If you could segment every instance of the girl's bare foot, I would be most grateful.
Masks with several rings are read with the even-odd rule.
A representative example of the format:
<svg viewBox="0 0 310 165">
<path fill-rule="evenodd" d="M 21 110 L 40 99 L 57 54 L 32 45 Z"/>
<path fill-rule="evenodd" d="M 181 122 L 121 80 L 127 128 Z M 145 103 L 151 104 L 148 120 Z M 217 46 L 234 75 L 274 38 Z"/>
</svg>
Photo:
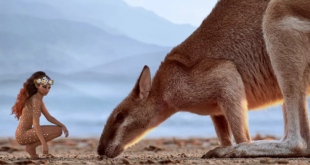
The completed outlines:
<svg viewBox="0 0 310 165">
<path fill-rule="evenodd" d="M 26 152 L 30 155 L 31 159 L 38 159 L 39 157 L 36 153 L 36 152 L 35 148 L 33 148 L 28 145 L 25 147 Z"/>
</svg>

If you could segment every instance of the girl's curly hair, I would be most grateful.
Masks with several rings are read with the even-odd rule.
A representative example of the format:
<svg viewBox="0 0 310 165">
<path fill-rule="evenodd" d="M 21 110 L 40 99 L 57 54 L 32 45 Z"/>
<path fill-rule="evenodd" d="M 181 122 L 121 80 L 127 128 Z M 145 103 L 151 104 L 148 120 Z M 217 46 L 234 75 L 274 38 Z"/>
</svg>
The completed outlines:
<svg viewBox="0 0 310 165">
<path fill-rule="evenodd" d="M 23 85 L 23 87 L 20 91 L 20 92 L 17 97 L 16 103 L 15 104 L 12 108 L 12 112 L 11 115 L 15 114 L 15 119 L 16 117 L 18 121 L 21 115 L 22 115 L 22 111 L 25 104 L 28 99 L 29 98 L 35 94 L 37 93 L 37 89 L 34 82 L 35 79 L 44 77 L 45 76 L 49 78 L 43 71 L 39 71 L 37 72 L 36 72 L 29 78 L 27 80 Z"/>
</svg>

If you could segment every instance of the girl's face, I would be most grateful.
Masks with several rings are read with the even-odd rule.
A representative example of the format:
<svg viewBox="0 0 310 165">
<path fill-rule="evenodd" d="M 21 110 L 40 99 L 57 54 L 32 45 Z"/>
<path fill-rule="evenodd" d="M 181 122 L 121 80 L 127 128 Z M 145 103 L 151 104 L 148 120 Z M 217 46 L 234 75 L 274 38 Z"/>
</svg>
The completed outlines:
<svg viewBox="0 0 310 165">
<path fill-rule="evenodd" d="M 46 84 L 48 85 L 44 85 L 40 84 L 39 87 L 37 87 L 39 93 L 43 95 L 44 96 L 45 96 L 49 93 L 51 86 L 52 85 Z"/>
</svg>

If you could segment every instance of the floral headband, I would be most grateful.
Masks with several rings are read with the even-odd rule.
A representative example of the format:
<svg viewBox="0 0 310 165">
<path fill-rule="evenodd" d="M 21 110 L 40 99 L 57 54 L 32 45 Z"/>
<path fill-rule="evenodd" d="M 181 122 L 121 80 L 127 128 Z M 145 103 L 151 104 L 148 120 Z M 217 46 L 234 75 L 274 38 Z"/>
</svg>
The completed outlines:
<svg viewBox="0 0 310 165">
<path fill-rule="evenodd" d="M 41 78 L 34 80 L 35 83 L 40 84 L 47 85 L 48 84 L 53 85 L 54 84 L 54 80 L 51 80 L 51 79 L 47 77 L 42 77 L 44 78 Z"/>
</svg>

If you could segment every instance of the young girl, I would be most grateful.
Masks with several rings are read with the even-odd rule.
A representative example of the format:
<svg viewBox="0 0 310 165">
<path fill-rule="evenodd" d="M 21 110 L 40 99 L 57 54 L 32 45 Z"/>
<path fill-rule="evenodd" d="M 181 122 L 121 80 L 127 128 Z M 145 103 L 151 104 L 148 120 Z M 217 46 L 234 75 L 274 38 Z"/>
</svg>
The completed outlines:
<svg viewBox="0 0 310 165">
<path fill-rule="evenodd" d="M 24 84 L 22 89 L 21 89 L 16 102 L 12 109 L 12 114 L 15 114 L 15 117 L 20 121 L 15 134 L 16 139 L 18 143 L 22 145 L 26 145 L 25 149 L 29 154 L 32 159 L 38 159 L 39 157 L 36 153 L 36 147 L 42 144 L 42 150 L 43 154 L 48 154 L 48 147 L 47 142 L 58 137 L 62 135 L 62 130 L 68 138 L 68 131 L 66 127 L 61 123 L 49 114 L 43 101 L 43 97 L 47 95 L 50 89 L 53 82 L 44 72 L 40 71 L 33 74 Z M 40 121 L 41 111 L 48 121 L 57 125 L 58 126 L 50 125 L 44 126 L 40 126 Z"/>
</svg>

